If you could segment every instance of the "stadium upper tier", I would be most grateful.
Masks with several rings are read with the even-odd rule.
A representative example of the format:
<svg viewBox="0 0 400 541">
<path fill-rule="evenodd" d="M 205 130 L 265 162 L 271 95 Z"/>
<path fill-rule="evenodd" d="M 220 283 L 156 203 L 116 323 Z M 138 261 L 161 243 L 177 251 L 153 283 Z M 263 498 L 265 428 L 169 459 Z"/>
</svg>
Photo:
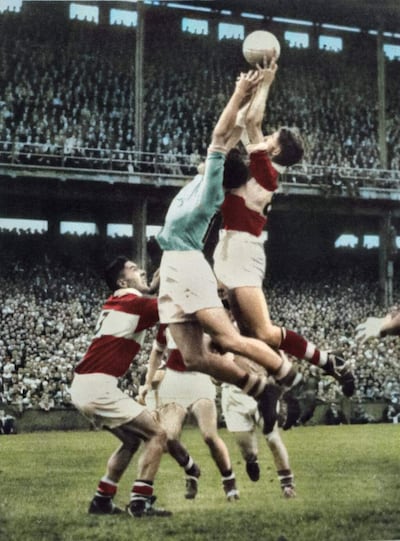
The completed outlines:
<svg viewBox="0 0 400 541">
<path fill-rule="evenodd" d="M 16 15 L 0 17 L 0 158 L 2 162 L 35 162 L 35 155 L 47 155 L 47 160 L 63 158 L 72 166 L 84 158 L 85 167 L 112 169 L 137 167 L 135 132 L 135 29 L 96 26 L 77 21 L 65 21 L 50 32 L 43 19 L 39 24 Z M 375 44 L 367 40 L 344 53 L 312 49 L 289 49 L 284 43 L 277 79 L 271 91 L 263 130 L 268 132 L 281 125 L 297 125 L 304 135 L 307 145 L 305 162 L 310 166 L 368 169 L 382 169 L 378 140 L 378 88 Z M 167 173 L 173 170 L 186 174 L 206 152 L 213 126 L 239 71 L 247 68 L 242 56 L 240 39 L 216 41 L 207 36 L 175 33 L 172 41 L 169 28 L 150 24 L 146 28 L 144 53 L 143 149 L 147 156 L 162 156 L 161 165 Z M 400 74 L 398 60 L 386 63 L 386 112 L 387 169 L 400 171 L 400 119 L 396 100 Z"/>
</svg>

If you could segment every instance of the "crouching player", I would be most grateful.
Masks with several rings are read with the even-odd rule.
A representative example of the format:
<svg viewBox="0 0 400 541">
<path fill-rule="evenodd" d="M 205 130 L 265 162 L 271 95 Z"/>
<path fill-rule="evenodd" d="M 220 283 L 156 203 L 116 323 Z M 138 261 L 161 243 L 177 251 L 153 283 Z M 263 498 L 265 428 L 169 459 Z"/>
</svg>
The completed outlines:
<svg viewBox="0 0 400 541">
<path fill-rule="evenodd" d="M 145 402 L 150 407 L 149 392 L 164 354 L 168 351 L 165 374 L 157 388 L 153 405 L 156 409 L 157 417 L 167 433 L 168 440 L 167 445 L 169 451 L 173 454 L 172 449 L 178 441 L 187 415 L 192 414 L 196 420 L 204 441 L 221 475 L 223 488 L 226 499 L 231 502 L 240 498 L 227 446 L 218 433 L 217 426 L 216 389 L 209 376 L 199 372 L 187 370 L 180 353 L 167 328 L 166 333 L 166 342 L 155 341 L 151 352 L 148 369 L 144 386 L 140 389 L 139 400 Z M 197 495 L 200 472 L 186 470 L 186 499 L 193 499 Z"/>
</svg>

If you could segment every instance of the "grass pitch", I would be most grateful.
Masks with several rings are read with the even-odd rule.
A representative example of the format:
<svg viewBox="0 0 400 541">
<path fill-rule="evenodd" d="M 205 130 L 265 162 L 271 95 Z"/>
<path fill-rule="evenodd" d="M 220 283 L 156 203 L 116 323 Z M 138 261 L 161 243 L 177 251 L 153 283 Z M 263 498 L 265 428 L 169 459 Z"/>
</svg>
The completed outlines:
<svg viewBox="0 0 400 541">
<path fill-rule="evenodd" d="M 232 436 L 224 430 L 220 432 L 229 447 L 241 497 L 239 501 L 231 503 L 225 501 L 219 474 L 197 430 L 193 428 L 184 429 L 183 440 L 202 469 L 198 497 L 192 501 L 184 500 L 184 475 L 168 455 L 164 455 L 155 487 L 159 505 L 173 511 L 173 517 L 134 519 L 124 515 L 99 517 L 86 514 L 88 504 L 104 471 L 107 458 L 117 445 L 117 439 L 105 432 L 55 432 L 0 436 L 0 539 L 6 541 L 159 541 L 163 540 L 190 541 L 216 540 L 221 541 L 361 541 L 400 540 L 400 425 L 380 424 L 330 427 L 324 426 L 294 428 L 284 434 L 296 480 L 298 498 L 287 501 L 282 499 L 271 454 L 259 435 L 261 478 L 258 483 L 252 483 L 246 476 L 244 465 Z M 120 484 L 116 502 L 122 506 L 127 502 L 131 484 L 136 475 L 135 459 Z"/>
</svg>

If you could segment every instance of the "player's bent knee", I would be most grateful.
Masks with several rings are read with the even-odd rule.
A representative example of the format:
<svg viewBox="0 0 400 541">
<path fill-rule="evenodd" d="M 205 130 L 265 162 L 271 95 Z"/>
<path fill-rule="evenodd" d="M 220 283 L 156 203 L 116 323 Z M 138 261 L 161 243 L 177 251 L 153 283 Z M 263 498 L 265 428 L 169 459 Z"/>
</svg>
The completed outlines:
<svg viewBox="0 0 400 541">
<path fill-rule="evenodd" d="M 217 447 L 217 439 L 215 435 L 216 434 L 204 434 L 203 437 L 204 441 L 208 447 L 213 448 Z"/>
<path fill-rule="evenodd" d="M 211 359 L 211 355 L 209 355 L 207 351 L 201 355 L 192 355 L 186 359 L 185 360 L 185 365 L 188 371 L 199 371 L 201 372 L 209 363 Z"/>
<path fill-rule="evenodd" d="M 236 353 L 241 353 L 246 351 L 247 345 L 247 339 L 239 334 L 233 333 L 232 334 L 226 335 L 222 338 L 219 344 L 222 350 L 226 352 L 228 351 Z"/>
<path fill-rule="evenodd" d="M 159 427 L 156 431 L 152 437 L 152 439 L 158 443 L 163 449 L 167 449 L 167 444 L 168 438 L 167 433 L 163 428 Z"/>
<path fill-rule="evenodd" d="M 269 433 L 265 435 L 267 440 L 267 443 L 273 445 L 274 445 L 281 440 L 280 435 L 278 431 L 277 425 L 276 423 L 272 431 Z"/>
<path fill-rule="evenodd" d="M 281 337 L 280 333 L 278 336 L 273 330 L 273 329 L 264 328 L 262 329 L 255 329 L 254 336 L 256 338 L 268 344 L 274 345 L 278 346 L 280 342 Z"/>
</svg>

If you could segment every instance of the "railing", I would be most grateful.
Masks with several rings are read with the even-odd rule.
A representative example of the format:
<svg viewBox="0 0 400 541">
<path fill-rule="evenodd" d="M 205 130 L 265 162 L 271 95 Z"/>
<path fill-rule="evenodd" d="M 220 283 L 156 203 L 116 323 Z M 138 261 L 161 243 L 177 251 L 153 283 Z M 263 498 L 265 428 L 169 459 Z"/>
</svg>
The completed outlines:
<svg viewBox="0 0 400 541">
<path fill-rule="evenodd" d="M 0 164 L 8 165 L 14 167 L 34 166 L 46 169 L 69 168 L 77 170 L 105 173 L 109 172 L 127 174 L 143 173 L 165 177 L 184 178 L 197 174 L 197 165 L 203 159 L 198 156 L 168 153 L 157 153 L 130 151 L 118 149 L 108 149 L 79 147 L 66 145 L 61 146 L 31 143 L 17 143 L 9 141 L 0 141 Z M 371 169 L 331 166 L 326 166 L 304 163 L 292 167 L 282 178 L 283 183 L 320 187 L 323 191 L 331 193 L 340 193 L 346 190 L 357 195 L 360 188 L 370 188 L 400 191 L 400 170 Z"/>
<path fill-rule="evenodd" d="M 107 149 L 70 146 L 63 146 L 28 143 L 0 142 L 0 164 L 22 165 L 32 165 L 55 168 L 55 167 L 97 170 L 102 172 L 113 171 L 132 173 L 144 173 L 169 174 L 182 177 L 193 174 L 196 170 L 196 166 L 199 160 L 195 163 L 192 156 L 168 153 L 159 154 L 146 152 L 129 151 L 118 149 Z"/>
<path fill-rule="evenodd" d="M 373 169 L 330 166 L 324 166 L 313 164 L 303 163 L 292 167 L 285 176 L 285 181 L 290 182 L 308 184 L 314 185 L 319 184 L 323 181 L 324 186 L 334 189 L 353 186 L 355 188 L 367 187 L 393 189 L 400 189 L 400 170 Z"/>
</svg>

